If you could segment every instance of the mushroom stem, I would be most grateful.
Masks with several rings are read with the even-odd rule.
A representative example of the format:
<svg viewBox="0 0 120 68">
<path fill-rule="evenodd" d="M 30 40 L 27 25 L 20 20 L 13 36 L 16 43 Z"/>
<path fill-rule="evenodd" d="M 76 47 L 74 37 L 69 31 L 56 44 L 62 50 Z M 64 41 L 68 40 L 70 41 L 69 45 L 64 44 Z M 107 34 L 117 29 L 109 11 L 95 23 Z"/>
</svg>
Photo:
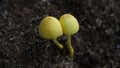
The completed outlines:
<svg viewBox="0 0 120 68">
<path fill-rule="evenodd" d="M 73 61 L 74 58 L 74 50 L 71 44 L 71 35 L 68 35 L 67 38 L 67 45 L 70 52 L 70 56 Z"/>
<path fill-rule="evenodd" d="M 57 46 L 58 48 L 63 49 L 63 45 L 59 43 L 56 39 L 53 39 L 53 40 Z"/>
</svg>

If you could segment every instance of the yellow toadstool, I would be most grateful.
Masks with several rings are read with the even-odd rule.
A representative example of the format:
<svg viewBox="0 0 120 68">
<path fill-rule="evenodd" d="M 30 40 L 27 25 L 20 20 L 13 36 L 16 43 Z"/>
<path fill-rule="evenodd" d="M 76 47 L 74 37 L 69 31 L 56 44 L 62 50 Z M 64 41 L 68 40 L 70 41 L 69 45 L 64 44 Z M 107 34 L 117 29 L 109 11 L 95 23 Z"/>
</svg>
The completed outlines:
<svg viewBox="0 0 120 68">
<path fill-rule="evenodd" d="M 70 56 L 73 60 L 74 58 L 74 50 L 71 45 L 71 37 L 70 39 L 71 35 L 72 35 L 76 33 L 76 31 L 77 33 L 79 29 L 79 25 L 78 22 L 76 18 L 70 14 L 65 14 L 61 16 L 59 20 L 61 24 L 63 31 L 63 32 L 67 37 L 67 45 L 70 52 Z"/>
<path fill-rule="evenodd" d="M 44 18 L 39 25 L 38 29 L 39 31 L 40 36 L 47 39 L 52 39 L 58 47 L 62 49 L 64 47 L 56 40 L 57 38 L 58 37 L 62 35 L 63 35 L 63 33 L 62 28 L 60 23 L 56 18 L 51 16 L 48 16 Z"/>
</svg>

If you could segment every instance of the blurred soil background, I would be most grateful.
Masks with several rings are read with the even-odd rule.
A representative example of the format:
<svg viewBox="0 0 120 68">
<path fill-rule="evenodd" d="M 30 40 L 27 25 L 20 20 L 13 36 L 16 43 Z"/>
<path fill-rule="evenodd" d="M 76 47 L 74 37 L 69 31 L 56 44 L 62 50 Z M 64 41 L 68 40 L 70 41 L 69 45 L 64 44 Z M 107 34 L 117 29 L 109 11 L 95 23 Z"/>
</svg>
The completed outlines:
<svg viewBox="0 0 120 68">
<path fill-rule="evenodd" d="M 120 0 L 0 0 L 0 68 L 120 68 Z M 72 36 L 72 43 L 73 47 L 75 50 L 75 57 L 74 61 L 71 61 L 69 56 L 69 52 L 66 45 L 66 37 L 64 36 L 59 37 L 58 40 L 64 45 L 64 49 L 62 50 L 56 47 L 56 45 L 52 42 L 54 41 L 44 39 L 39 36 L 38 30 L 38 26 L 42 18 L 46 16 L 50 15 L 54 16 L 58 18 L 65 13 L 70 13 L 75 16 L 78 20 L 80 25 L 80 29 L 79 32 Z"/>
</svg>

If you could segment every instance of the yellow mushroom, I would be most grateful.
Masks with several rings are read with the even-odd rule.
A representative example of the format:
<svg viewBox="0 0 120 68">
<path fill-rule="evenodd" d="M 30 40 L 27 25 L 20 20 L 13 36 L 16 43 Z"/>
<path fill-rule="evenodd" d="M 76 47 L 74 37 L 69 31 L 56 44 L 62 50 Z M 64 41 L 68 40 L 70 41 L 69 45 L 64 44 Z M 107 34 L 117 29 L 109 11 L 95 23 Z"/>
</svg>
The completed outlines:
<svg viewBox="0 0 120 68">
<path fill-rule="evenodd" d="M 73 60 L 74 58 L 74 50 L 72 46 L 71 45 L 71 37 L 70 39 L 71 35 L 72 35 L 76 33 L 76 31 L 77 33 L 79 29 L 79 25 L 78 22 L 76 18 L 70 14 L 65 14 L 61 16 L 59 20 L 62 26 L 63 32 L 67 37 L 67 45 L 70 52 L 70 56 Z"/>
<path fill-rule="evenodd" d="M 52 39 L 58 47 L 62 49 L 64 47 L 56 40 L 57 38 L 58 37 L 62 35 L 63 35 L 63 33 L 61 25 L 59 21 L 57 20 L 59 19 L 55 19 L 57 18 L 50 16 L 48 16 L 44 18 L 39 25 L 38 29 L 39 31 L 40 36 L 47 39 Z"/>
</svg>

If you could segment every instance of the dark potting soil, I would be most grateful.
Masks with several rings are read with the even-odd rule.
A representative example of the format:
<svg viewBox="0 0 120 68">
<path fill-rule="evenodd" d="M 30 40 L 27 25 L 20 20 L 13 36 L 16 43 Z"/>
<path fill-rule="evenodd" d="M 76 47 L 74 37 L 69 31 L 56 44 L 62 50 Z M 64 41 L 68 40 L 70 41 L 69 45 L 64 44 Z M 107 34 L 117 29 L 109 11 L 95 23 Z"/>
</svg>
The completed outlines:
<svg viewBox="0 0 120 68">
<path fill-rule="evenodd" d="M 120 0 L 0 0 L 0 68 L 120 68 L 120 16 Z M 58 18 L 65 13 L 69 13 L 73 15 L 77 18 L 79 22 L 80 28 L 79 32 L 74 35 L 72 35 L 72 45 L 75 51 L 75 60 L 71 61 L 69 56 L 69 52 L 66 45 L 66 36 L 62 36 L 58 38 L 59 42 L 64 45 L 64 46 L 63 50 L 57 48 L 53 41 L 44 39 L 39 36 L 38 30 L 38 26 L 40 22 L 44 17 L 49 15 L 54 16 Z"/>
</svg>

